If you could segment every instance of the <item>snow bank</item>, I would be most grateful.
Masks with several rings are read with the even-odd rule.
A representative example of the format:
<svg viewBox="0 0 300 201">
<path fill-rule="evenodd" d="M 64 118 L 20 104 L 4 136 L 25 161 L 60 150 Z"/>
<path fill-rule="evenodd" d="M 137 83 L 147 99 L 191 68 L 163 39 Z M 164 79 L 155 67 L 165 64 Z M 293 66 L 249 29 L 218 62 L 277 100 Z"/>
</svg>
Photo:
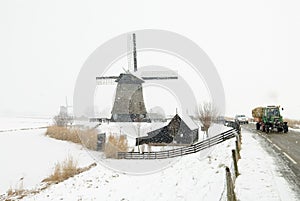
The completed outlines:
<svg viewBox="0 0 300 201">
<path fill-rule="evenodd" d="M 288 129 L 291 131 L 294 131 L 298 134 L 300 134 L 300 128 L 293 128 L 289 127 Z"/>
<path fill-rule="evenodd" d="M 5 193 L 10 187 L 15 188 L 19 186 L 21 177 L 23 180 L 23 184 L 24 188 L 32 188 L 52 173 L 54 167 L 57 162 L 61 162 L 69 156 L 71 156 L 76 160 L 77 160 L 80 167 L 86 166 L 94 162 L 85 150 L 79 145 L 63 141 L 57 140 L 44 136 L 46 129 L 40 129 L 38 130 L 32 130 L 8 132 L 4 132 L 0 133 L 0 158 L 1 164 L 0 179 L 1 183 L 0 188 L 0 194 Z"/>
<path fill-rule="evenodd" d="M 237 178 L 235 185 L 236 185 L 235 190 L 238 198 L 243 201 L 248 200 L 258 200 L 262 201 L 277 200 L 297 200 L 294 192 L 292 192 L 291 188 L 288 183 L 283 176 L 279 171 L 279 167 L 276 166 L 276 160 L 265 151 L 261 146 L 257 140 L 253 138 L 254 134 L 243 130 L 242 135 L 242 142 L 241 159 L 238 161 L 239 171 L 241 175 Z"/>
<path fill-rule="evenodd" d="M 225 187 L 225 165 L 228 166 L 231 164 L 231 150 L 234 145 L 234 138 L 207 150 L 205 153 L 201 152 L 177 158 L 176 162 L 169 165 L 166 169 L 150 174 L 135 175 L 117 172 L 106 168 L 100 164 L 96 167 L 87 172 L 83 173 L 51 187 L 37 195 L 25 198 L 24 200 L 115 200 L 147 200 L 151 201 L 170 200 L 224 200 L 226 196 Z"/>
</svg>

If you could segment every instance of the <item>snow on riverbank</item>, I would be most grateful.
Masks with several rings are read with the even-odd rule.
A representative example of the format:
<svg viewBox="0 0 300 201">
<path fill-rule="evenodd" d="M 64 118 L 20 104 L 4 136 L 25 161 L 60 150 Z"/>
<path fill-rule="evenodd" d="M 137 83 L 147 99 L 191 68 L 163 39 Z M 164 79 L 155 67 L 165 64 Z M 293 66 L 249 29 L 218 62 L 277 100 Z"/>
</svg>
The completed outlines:
<svg viewBox="0 0 300 201">
<path fill-rule="evenodd" d="M 33 128 L 44 127 L 48 126 L 52 124 L 52 119 L 50 118 L 45 118 L 41 119 L 39 118 L 21 117 L 17 118 L 9 117 L 0 117 L 0 131 L 3 131 L 16 129 Z"/>
<path fill-rule="evenodd" d="M 237 178 L 236 182 L 236 186 L 235 190 L 239 199 L 243 201 L 245 200 L 247 201 L 258 200 L 262 201 L 277 200 L 297 200 L 296 195 L 291 189 L 287 181 L 279 171 L 279 167 L 276 166 L 276 160 L 265 151 L 257 140 L 253 138 L 254 134 L 244 130 L 243 129 L 242 142 L 241 158 L 238 162 L 239 171 L 241 175 Z"/>
<path fill-rule="evenodd" d="M 0 188 L 0 194 L 5 193 L 10 188 L 18 188 L 20 184 L 20 179 L 23 178 L 23 187 L 26 189 L 33 188 L 49 175 L 53 170 L 56 163 L 63 161 L 68 157 L 71 156 L 78 161 L 78 166 L 83 167 L 89 165 L 94 162 L 85 150 L 79 145 L 63 141 L 57 140 L 44 136 L 46 129 L 40 129 L 36 130 L 27 130 L 7 132 L 0 132 L 0 161 L 1 165 L 0 178 L 1 183 Z"/>
<path fill-rule="evenodd" d="M 225 165 L 230 165 L 231 161 L 231 150 L 234 144 L 234 138 L 212 148 L 205 156 L 202 152 L 178 158 L 176 162 L 167 168 L 155 173 L 150 174 L 134 175 L 123 173 L 113 171 L 104 167 L 100 164 L 89 171 L 76 176 L 56 185 L 52 186 L 39 194 L 31 197 L 27 197 L 23 200 L 115 200 L 158 200 L 224 200 L 226 196 L 225 189 Z"/>
</svg>

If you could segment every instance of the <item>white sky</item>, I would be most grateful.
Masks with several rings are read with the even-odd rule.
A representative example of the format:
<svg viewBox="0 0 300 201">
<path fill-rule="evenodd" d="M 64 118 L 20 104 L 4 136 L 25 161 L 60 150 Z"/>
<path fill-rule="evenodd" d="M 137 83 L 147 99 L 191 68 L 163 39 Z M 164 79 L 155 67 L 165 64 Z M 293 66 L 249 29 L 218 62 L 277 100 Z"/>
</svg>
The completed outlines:
<svg viewBox="0 0 300 201">
<path fill-rule="evenodd" d="M 58 110 L 60 105 L 65 104 L 65 95 L 71 101 L 77 76 L 83 63 L 96 48 L 106 41 L 120 34 L 135 30 L 148 28 L 169 30 L 185 36 L 197 43 L 208 55 L 214 63 L 224 84 L 227 107 L 227 115 L 233 115 L 237 113 L 243 113 L 250 116 L 252 107 L 262 105 L 279 104 L 285 108 L 284 115 L 293 118 L 300 119 L 300 106 L 298 85 L 300 61 L 299 57 L 300 49 L 300 1 L 261 0 L 245 1 L 194 1 L 158 0 L 144 1 L 140 0 L 98 1 L 48 1 L 30 0 L 24 1 L 0 0 L 0 115 L 54 115 Z"/>
</svg>

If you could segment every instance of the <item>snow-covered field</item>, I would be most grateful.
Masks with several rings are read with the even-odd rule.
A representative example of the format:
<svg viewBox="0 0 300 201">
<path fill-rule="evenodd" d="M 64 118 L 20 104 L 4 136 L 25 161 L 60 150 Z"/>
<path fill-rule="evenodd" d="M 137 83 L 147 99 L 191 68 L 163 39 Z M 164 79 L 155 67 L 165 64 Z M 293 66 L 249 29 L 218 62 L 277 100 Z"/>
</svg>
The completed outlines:
<svg viewBox="0 0 300 201">
<path fill-rule="evenodd" d="M 23 200 L 114 200 L 172 200 L 224 200 L 226 196 L 225 187 L 225 174 L 224 165 L 231 165 L 231 149 L 233 144 L 233 140 L 229 140 L 213 149 L 211 151 L 208 157 L 203 158 L 200 152 L 196 154 L 188 155 L 180 158 L 168 168 L 158 172 L 150 174 L 135 175 L 116 172 L 99 165 L 87 172 L 81 174 L 49 188 L 35 196 L 26 198 Z"/>
<path fill-rule="evenodd" d="M 44 127 L 49 125 L 52 124 L 52 119 L 50 118 L 42 118 L 44 119 L 38 118 L 20 117 L 19 118 L 7 117 L 0 117 L 0 131 L 12 130 L 16 129 L 33 128 Z"/>
<path fill-rule="evenodd" d="M 234 139 L 231 139 L 208 150 L 170 160 L 163 160 L 164 168 L 152 173 L 133 174 L 127 173 L 120 168 L 116 171 L 106 167 L 100 163 L 88 171 L 75 176 L 61 183 L 53 185 L 37 194 L 26 197 L 22 200 L 130 200 L 226 200 L 225 166 L 232 168 L 231 150 L 234 149 Z M 15 188 L 19 183 L 20 178 L 23 178 L 24 188 L 28 189 L 36 186 L 51 173 L 56 162 L 63 161 L 66 157 L 71 156 L 77 160 L 80 167 L 87 166 L 94 162 L 90 154 L 79 145 L 67 142 L 52 139 L 44 136 L 45 128 L 36 130 L 27 130 L 4 132 L 0 133 L 0 158 L 1 162 L 0 181 L 0 194 L 4 193 L 10 187 Z M 241 175 L 237 178 L 235 190 L 239 200 L 297 200 L 287 182 L 280 174 L 276 165 L 275 159 L 268 155 L 254 138 L 252 133 L 243 131 L 242 158 L 238 161 Z M 133 165 L 138 163 L 150 164 L 149 161 L 129 161 Z M 111 158 L 109 162 L 114 162 Z M 158 159 L 156 163 L 161 163 Z"/>
<path fill-rule="evenodd" d="M 0 182 L 1 180 L 0 189 L 0 194 L 5 193 L 10 188 L 18 188 L 21 183 L 20 180 L 22 178 L 23 187 L 26 189 L 33 188 L 49 175 L 53 170 L 56 163 L 64 160 L 68 157 L 71 156 L 78 161 L 78 165 L 82 167 L 90 164 L 94 162 L 85 150 L 81 146 L 68 142 L 52 139 L 44 136 L 46 129 L 38 129 L 34 130 L 23 130 L 4 132 L 0 132 Z M 42 120 L 25 118 L 25 120 L 18 118 L 14 119 L 9 118 L 1 122 L 1 128 L 9 129 L 16 128 L 27 128 L 43 126 L 47 126 L 48 122 L 43 119 Z M 7 121 L 10 123 L 6 125 Z"/>
</svg>

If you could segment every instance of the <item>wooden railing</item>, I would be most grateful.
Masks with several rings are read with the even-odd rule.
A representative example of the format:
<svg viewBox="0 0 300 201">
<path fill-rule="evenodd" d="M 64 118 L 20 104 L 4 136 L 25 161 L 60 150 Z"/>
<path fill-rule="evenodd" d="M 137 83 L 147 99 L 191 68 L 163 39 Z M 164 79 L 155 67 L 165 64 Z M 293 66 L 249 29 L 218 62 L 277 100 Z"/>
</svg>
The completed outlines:
<svg viewBox="0 0 300 201">
<path fill-rule="evenodd" d="M 187 146 L 170 150 L 154 152 L 146 152 L 142 153 L 138 152 L 118 152 L 117 155 L 118 159 L 163 159 L 176 157 L 185 155 L 195 153 L 213 146 L 223 142 L 236 136 L 239 134 L 239 131 L 235 129 L 232 129 L 202 141 L 189 146 Z"/>
</svg>

